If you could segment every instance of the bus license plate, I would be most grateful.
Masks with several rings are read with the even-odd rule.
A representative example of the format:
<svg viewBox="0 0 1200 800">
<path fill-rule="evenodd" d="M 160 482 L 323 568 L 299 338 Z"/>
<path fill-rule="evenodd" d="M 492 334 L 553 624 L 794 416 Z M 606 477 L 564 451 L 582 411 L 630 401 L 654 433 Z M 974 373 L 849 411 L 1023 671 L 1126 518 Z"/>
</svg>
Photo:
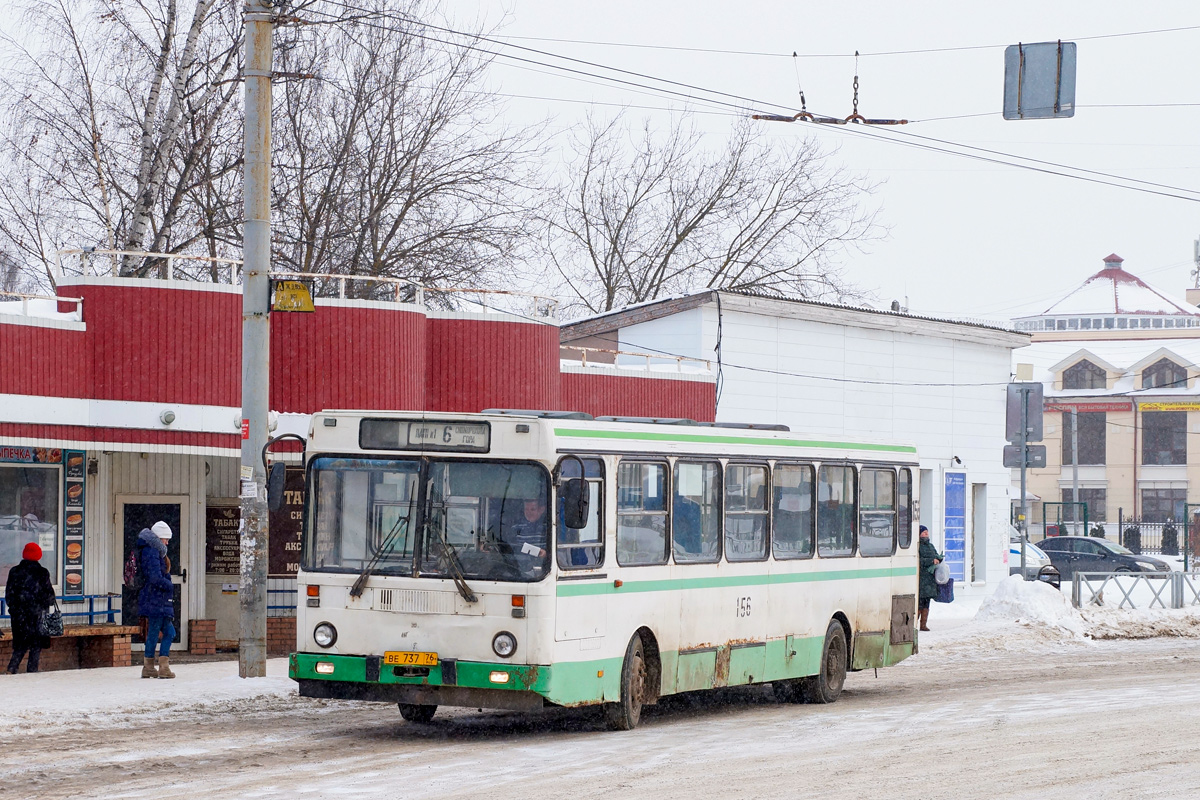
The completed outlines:
<svg viewBox="0 0 1200 800">
<path fill-rule="evenodd" d="M 383 663 L 387 665 L 410 666 L 436 666 L 438 662 L 438 654 L 427 652 L 409 652 L 387 651 L 384 655 Z"/>
</svg>

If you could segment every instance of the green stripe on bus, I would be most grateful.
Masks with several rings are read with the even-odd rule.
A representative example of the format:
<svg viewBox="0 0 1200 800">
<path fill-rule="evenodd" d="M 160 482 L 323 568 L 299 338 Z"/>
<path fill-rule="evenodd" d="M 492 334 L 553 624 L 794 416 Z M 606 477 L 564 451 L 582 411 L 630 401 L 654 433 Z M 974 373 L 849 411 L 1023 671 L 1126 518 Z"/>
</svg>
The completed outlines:
<svg viewBox="0 0 1200 800">
<path fill-rule="evenodd" d="M 916 454 L 916 448 L 912 446 L 846 442 L 830 442 L 814 440 L 774 439 L 762 439 L 746 436 L 622 431 L 618 430 L 586 430 L 563 428 L 555 428 L 555 434 L 563 437 L 605 439 L 616 439 L 714 444 L 727 444 L 790 447 L 806 447 L 878 451 Z"/>
<path fill-rule="evenodd" d="M 898 567 L 892 568 L 840 570 L 828 572 L 813 572 L 767 575 L 725 576 L 635 581 L 626 581 L 617 589 L 611 580 L 594 583 L 577 583 L 559 584 L 557 588 L 557 597 L 571 597 L 595 595 L 670 591 L 692 589 L 733 587 L 859 579 L 901 577 L 916 577 L 916 568 Z"/>
</svg>

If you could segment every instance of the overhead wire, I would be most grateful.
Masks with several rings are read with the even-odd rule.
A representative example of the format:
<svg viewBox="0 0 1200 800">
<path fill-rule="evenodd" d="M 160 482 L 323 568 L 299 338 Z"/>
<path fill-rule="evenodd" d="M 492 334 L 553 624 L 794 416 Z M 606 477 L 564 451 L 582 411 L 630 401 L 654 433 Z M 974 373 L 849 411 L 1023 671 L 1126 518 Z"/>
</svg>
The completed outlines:
<svg viewBox="0 0 1200 800">
<path fill-rule="evenodd" d="M 453 29 L 392 12 L 370 10 L 339 0 L 325 0 L 330 5 L 370 17 L 380 17 L 504 47 L 513 47 L 523 51 L 717 96 L 708 98 L 669 89 L 527 58 L 456 41 L 449 41 L 408 30 L 409 35 L 451 46 L 455 46 L 523 63 L 546 67 L 557 72 L 596 78 L 611 84 L 633 87 L 664 95 L 731 108 L 742 112 L 770 108 L 792 110 L 789 106 L 705 88 L 694 84 L 680 82 L 536 49 L 507 43 L 492 37 Z M 1200 202 L 1200 191 L 1142 180 L 1013 154 L 900 131 L 894 132 L 918 141 L 902 141 L 859 126 L 845 125 L 838 128 L 853 135 L 950 155 L 1118 188 L 1193 202 Z M 396 30 L 356 17 L 355 22 L 385 30 Z M 730 98 L 752 104 L 747 106 L 717 98 Z M 336 15 L 314 9 L 310 11 L 330 18 Z M 1004 158 L 990 158 L 979 153 L 995 155 Z M 1128 35 L 1141 35 L 1152 31 L 1146 31 Z M 1197 194 L 1192 197 L 1175 193 Z"/>
<path fill-rule="evenodd" d="M 496 34 L 496 38 L 533 41 L 669 51 L 782 58 L 854 58 L 852 53 L 793 53 L 690 47 L 549 37 L 542 37 Z M 862 52 L 862 57 L 878 57 L 998 49 L 1010 45 L 1006 43 L 935 48 L 922 48 L 905 50 Z M 1083 41 L 1188 31 L 1200 29 L 1199 25 L 1078 37 L 1063 37 L 1063 41 Z"/>
</svg>

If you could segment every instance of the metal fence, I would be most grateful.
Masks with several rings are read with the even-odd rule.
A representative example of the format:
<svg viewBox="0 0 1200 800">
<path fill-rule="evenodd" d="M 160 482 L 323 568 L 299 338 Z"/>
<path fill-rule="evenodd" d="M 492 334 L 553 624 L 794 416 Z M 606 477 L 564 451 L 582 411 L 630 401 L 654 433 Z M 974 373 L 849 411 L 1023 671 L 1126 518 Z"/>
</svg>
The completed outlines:
<svg viewBox="0 0 1200 800">
<path fill-rule="evenodd" d="M 1122 573 L 1078 572 L 1073 576 L 1072 590 L 1072 604 L 1077 608 L 1094 605 L 1109 607 L 1123 608 L 1150 608 L 1175 609 L 1200 605 L 1200 576 L 1185 572 L 1157 573 Z"/>
<path fill-rule="evenodd" d="M 117 624 L 117 616 L 121 610 L 121 595 L 116 594 L 79 595 L 56 597 L 61 609 L 64 625 L 75 625 Z M 6 601 L 0 596 L 0 628 L 11 629 L 11 618 Z M 87 608 L 81 608 L 84 603 Z"/>
</svg>

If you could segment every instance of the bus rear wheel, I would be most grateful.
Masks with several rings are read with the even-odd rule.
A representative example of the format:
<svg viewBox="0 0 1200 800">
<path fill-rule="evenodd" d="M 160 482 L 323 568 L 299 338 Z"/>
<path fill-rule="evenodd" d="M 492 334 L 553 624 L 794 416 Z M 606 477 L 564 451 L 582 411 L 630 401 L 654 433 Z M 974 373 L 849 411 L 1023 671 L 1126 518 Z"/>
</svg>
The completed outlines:
<svg viewBox="0 0 1200 800">
<path fill-rule="evenodd" d="M 628 645 L 621 674 L 620 701 L 606 705 L 606 713 L 610 727 L 615 730 L 631 730 L 638 725 L 646 697 L 647 685 L 647 671 L 644 646 L 640 635 L 635 634 Z"/>
<path fill-rule="evenodd" d="M 437 710 L 438 705 L 423 705 L 402 703 L 398 703 L 398 708 L 403 719 L 411 723 L 426 724 L 432 720 Z"/>
<path fill-rule="evenodd" d="M 825 704 L 835 702 L 843 688 L 847 672 L 848 650 L 845 632 L 839 621 L 832 620 L 827 630 L 818 674 L 801 681 L 801 692 L 806 703 Z"/>
</svg>

